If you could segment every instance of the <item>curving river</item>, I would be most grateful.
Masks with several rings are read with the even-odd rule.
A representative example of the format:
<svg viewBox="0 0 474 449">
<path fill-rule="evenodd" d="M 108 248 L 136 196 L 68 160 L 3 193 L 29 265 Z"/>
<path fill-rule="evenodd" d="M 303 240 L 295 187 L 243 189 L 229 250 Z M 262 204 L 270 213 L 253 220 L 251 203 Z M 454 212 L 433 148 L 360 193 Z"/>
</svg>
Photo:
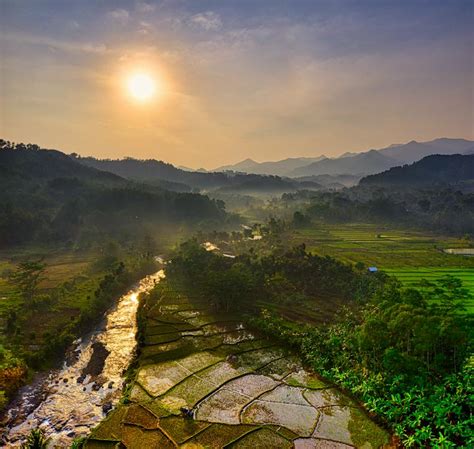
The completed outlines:
<svg viewBox="0 0 474 449">
<path fill-rule="evenodd" d="M 0 442 L 10 447 L 18 447 L 33 428 L 40 427 L 51 440 L 51 447 L 68 447 L 74 438 L 84 436 L 104 418 L 106 414 L 120 399 L 124 380 L 124 373 L 134 356 L 136 348 L 136 316 L 139 294 L 150 290 L 164 275 L 164 271 L 160 271 L 144 278 L 133 288 L 119 299 L 115 307 L 108 312 L 104 321 L 95 331 L 82 339 L 77 340 L 71 353 L 66 358 L 61 368 L 40 376 L 31 384 L 22 388 L 7 412 L 7 429 Z"/>
</svg>

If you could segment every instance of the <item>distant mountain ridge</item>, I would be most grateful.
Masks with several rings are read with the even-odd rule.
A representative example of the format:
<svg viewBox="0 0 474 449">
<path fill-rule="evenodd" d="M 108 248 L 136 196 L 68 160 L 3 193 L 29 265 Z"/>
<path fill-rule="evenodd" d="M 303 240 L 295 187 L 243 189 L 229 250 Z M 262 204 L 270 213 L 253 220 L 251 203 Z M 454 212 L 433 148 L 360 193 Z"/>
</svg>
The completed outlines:
<svg viewBox="0 0 474 449">
<path fill-rule="evenodd" d="M 313 163 L 295 170 L 288 175 L 293 176 L 310 176 L 327 174 L 332 175 L 350 174 L 357 175 L 364 175 L 368 173 L 375 173 L 383 171 L 389 168 L 400 164 L 400 162 L 375 150 L 370 151 L 351 156 L 334 159 L 325 159 L 321 161 Z"/>
<path fill-rule="evenodd" d="M 411 141 L 405 144 L 393 144 L 381 149 L 373 149 L 359 153 L 347 152 L 336 158 L 329 158 L 322 156 L 311 158 L 290 158 L 279 161 L 257 163 L 251 159 L 247 159 L 236 164 L 224 166 L 215 170 L 230 170 L 251 173 L 263 173 L 296 178 L 301 177 L 325 175 L 345 175 L 364 176 L 377 173 L 399 165 L 411 163 L 433 154 L 463 154 L 467 151 L 474 151 L 474 141 L 463 139 L 441 138 L 425 142 Z"/>
<path fill-rule="evenodd" d="M 405 164 L 415 162 L 427 156 L 435 154 L 442 154 L 446 155 L 455 154 L 462 154 L 466 151 L 474 146 L 474 141 L 472 141 L 461 139 L 440 138 L 427 142 L 420 142 L 412 141 L 406 144 L 395 145 L 379 150 L 383 154 Z"/>
<path fill-rule="evenodd" d="M 230 165 L 222 166 L 213 170 L 214 172 L 231 171 L 240 171 L 248 173 L 270 175 L 287 176 L 289 172 L 305 165 L 325 159 L 326 157 L 323 155 L 318 157 L 311 157 L 289 158 L 277 161 L 262 162 L 260 163 L 248 158 L 236 164 Z"/>
</svg>

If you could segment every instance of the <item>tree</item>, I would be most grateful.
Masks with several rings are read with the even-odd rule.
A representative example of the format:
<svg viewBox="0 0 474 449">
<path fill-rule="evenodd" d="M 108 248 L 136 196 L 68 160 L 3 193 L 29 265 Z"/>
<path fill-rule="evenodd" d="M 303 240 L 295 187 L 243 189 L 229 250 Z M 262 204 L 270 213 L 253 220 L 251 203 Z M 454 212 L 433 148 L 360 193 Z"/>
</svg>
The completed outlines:
<svg viewBox="0 0 474 449">
<path fill-rule="evenodd" d="M 10 277 L 10 281 L 16 286 L 20 293 L 24 302 L 28 305 L 33 304 L 38 291 L 39 284 L 46 279 L 45 275 L 46 265 L 41 259 L 39 260 L 31 261 L 27 261 L 19 263 L 14 273 Z"/>
<path fill-rule="evenodd" d="M 296 228 L 303 228 L 307 226 L 311 223 L 311 221 L 310 217 L 304 214 L 299 211 L 295 211 L 293 215 L 293 226 Z"/>
</svg>

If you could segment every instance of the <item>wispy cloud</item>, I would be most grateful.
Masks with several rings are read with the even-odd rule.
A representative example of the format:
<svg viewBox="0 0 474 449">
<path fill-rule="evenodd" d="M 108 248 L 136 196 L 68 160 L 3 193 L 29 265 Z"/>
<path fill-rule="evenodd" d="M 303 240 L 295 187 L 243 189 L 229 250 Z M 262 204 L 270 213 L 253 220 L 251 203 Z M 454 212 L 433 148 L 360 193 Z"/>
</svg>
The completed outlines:
<svg viewBox="0 0 474 449">
<path fill-rule="evenodd" d="M 116 22 L 123 24 L 127 23 L 130 17 L 130 13 L 125 9 L 119 8 L 121 9 L 117 9 L 107 12 L 107 17 Z"/>
<path fill-rule="evenodd" d="M 24 33 L 15 33 L 5 33 L 1 35 L 1 40 L 21 44 L 36 45 L 45 46 L 51 48 L 68 52 L 84 53 L 103 54 L 109 50 L 106 45 L 102 43 L 84 42 L 70 42 L 42 36 L 38 36 Z"/>
<path fill-rule="evenodd" d="M 212 11 L 207 11 L 209 12 L 200 13 L 193 15 L 190 20 L 191 22 L 208 31 L 213 30 L 219 30 L 222 26 L 222 22 L 220 16 Z"/>
<path fill-rule="evenodd" d="M 156 5 L 151 4 L 143 1 L 139 1 L 137 4 L 137 10 L 142 13 L 149 13 L 153 12 L 156 8 Z"/>
</svg>

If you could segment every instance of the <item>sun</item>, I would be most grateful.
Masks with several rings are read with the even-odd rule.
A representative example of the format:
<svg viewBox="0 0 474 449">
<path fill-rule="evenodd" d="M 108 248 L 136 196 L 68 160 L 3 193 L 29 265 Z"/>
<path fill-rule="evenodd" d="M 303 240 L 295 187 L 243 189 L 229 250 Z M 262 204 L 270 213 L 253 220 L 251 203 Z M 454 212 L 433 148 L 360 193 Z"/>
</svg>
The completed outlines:
<svg viewBox="0 0 474 449">
<path fill-rule="evenodd" d="M 135 73 L 128 78 L 127 83 L 127 88 L 129 93 L 134 99 L 139 101 L 144 102 L 148 101 L 152 99 L 156 93 L 156 81 L 149 74 L 143 73 Z"/>
</svg>

